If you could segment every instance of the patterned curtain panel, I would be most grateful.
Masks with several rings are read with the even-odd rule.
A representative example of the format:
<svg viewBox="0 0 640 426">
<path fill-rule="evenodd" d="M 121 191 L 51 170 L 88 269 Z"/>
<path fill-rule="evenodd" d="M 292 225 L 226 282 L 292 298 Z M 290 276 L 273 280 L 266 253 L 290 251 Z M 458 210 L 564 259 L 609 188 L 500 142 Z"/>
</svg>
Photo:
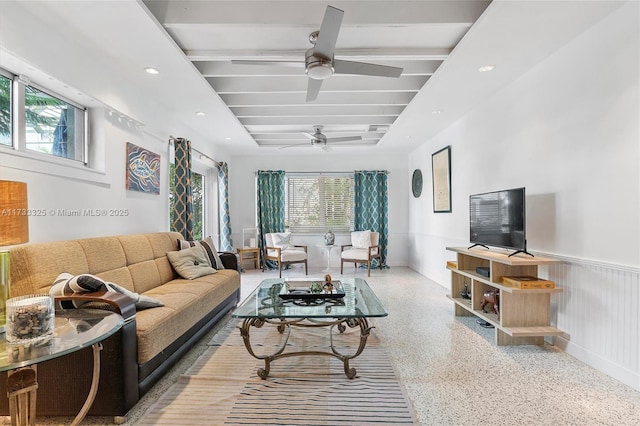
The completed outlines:
<svg viewBox="0 0 640 426">
<path fill-rule="evenodd" d="M 259 243 L 261 260 L 266 267 L 272 269 L 277 267 L 274 263 L 270 261 L 265 264 L 264 261 L 265 234 L 273 232 L 284 232 L 285 228 L 285 171 L 273 171 L 258 171 L 257 186 L 257 191 L 258 227 L 260 234 Z"/>
<path fill-rule="evenodd" d="M 379 241 L 382 261 L 382 266 L 386 268 L 387 251 L 388 241 L 388 196 L 387 171 L 356 171 L 354 174 L 354 229 L 357 231 L 369 230 L 380 233 L 380 237 Z M 372 267 L 378 267 L 378 262 L 375 258 Z"/>
<path fill-rule="evenodd" d="M 186 240 L 193 240 L 193 212 L 192 195 L 191 172 L 191 142 L 183 138 L 174 139 L 175 165 L 175 187 L 173 196 L 174 198 L 174 219 L 171 227 L 172 231 L 180 232 Z"/>
<path fill-rule="evenodd" d="M 220 230 L 220 251 L 233 251 L 233 245 L 231 233 L 228 194 L 228 164 L 225 162 L 221 162 L 217 164 L 218 174 L 219 207 L 219 214 L 220 222 L 219 226 Z"/>
</svg>

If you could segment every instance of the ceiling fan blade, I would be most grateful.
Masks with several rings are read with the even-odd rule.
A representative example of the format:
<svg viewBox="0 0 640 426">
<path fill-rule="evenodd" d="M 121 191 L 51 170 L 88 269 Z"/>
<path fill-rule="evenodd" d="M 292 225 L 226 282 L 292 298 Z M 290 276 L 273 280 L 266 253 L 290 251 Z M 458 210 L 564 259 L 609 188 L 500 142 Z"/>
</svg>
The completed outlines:
<svg viewBox="0 0 640 426">
<path fill-rule="evenodd" d="M 362 140 L 362 136 L 349 136 L 347 137 L 346 137 L 327 138 L 326 141 L 328 143 L 345 142 Z"/>
<path fill-rule="evenodd" d="M 332 148 L 331 147 L 327 145 L 324 145 L 320 148 L 322 149 L 326 152 L 331 152 L 332 150 Z"/>
<path fill-rule="evenodd" d="M 305 143 L 306 144 L 295 144 L 283 146 L 278 148 L 278 149 L 282 149 L 298 147 L 305 147 L 309 146 Z"/>
<path fill-rule="evenodd" d="M 304 68 L 304 62 L 298 61 L 288 61 L 254 60 L 231 60 L 231 63 L 235 65 L 257 65 L 264 66 L 262 65 L 274 66 L 289 67 Z"/>
<path fill-rule="evenodd" d="M 309 139 L 312 140 L 316 139 L 315 135 L 311 134 L 312 133 L 302 132 L 303 135 Z"/>
<path fill-rule="evenodd" d="M 310 78 L 308 78 L 308 83 L 306 101 L 307 102 L 313 101 L 317 99 L 323 80 L 318 80 Z"/>
<path fill-rule="evenodd" d="M 333 59 L 336 43 L 344 13 L 342 10 L 335 8 L 331 6 L 327 6 L 315 46 L 313 50 L 314 55 L 322 56 L 328 59 Z"/>
<path fill-rule="evenodd" d="M 360 62 L 341 60 L 334 60 L 333 63 L 334 69 L 336 74 L 352 74 L 376 76 L 391 77 L 399 78 L 403 70 L 403 68 Z"/>
</svg>

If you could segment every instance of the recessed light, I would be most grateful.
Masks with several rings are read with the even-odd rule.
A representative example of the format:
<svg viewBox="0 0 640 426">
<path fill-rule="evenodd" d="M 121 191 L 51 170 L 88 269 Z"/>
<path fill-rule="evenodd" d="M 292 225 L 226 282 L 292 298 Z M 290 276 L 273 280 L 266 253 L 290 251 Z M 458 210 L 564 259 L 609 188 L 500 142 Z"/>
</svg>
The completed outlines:
<svg viewBox="0 0 640 426">
<path fill-rule="evenodd" d="M 495 67 L 492 65 L 486 65 L 481 67 L 477 70 L 480 72 L 487 72 L 492 71 Z"/>
<path fill-rule="evenodd" d="M 442 111 L 440 110 L 434 110 L 433 109 L 432 114 L 436 115 L 441 114 Z"/>
<path fill-rule="evenodd" d="M 145 70 L 148 74 L 155 75 L 159 74 L 159 70 L 155 69 L 157 68 L 150 67 L 146 67 Z"/>
<path fill-rule="evenodd" d="M 196 112 L 196 115 L 200 116 L 204 116 L 207 114 L 203 113 L 205 112 L 200 111 Z"/>
<path fill-rule="evenodd" d="M 230 137 L 225 137 L 225 140 L 229 140 L 228 141 L 233 139 Z"/>
</svg>

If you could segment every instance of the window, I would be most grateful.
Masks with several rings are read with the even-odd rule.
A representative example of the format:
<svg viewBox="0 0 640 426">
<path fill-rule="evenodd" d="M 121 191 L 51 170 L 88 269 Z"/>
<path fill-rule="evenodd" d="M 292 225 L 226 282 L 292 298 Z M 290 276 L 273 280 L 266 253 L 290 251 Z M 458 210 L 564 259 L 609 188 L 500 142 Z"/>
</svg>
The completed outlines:
<svg viewBox="0 0 640 426">
<path fill-rule="evenodd" d="M 12 144 L 12 107 L 11 103 L 12 95 L 11 79 L 1 74 L 0 75 L 0 144 L 11 146 Z"/>
<path fill-rule="evenodd" d="M 16 76 L 5 70 L 0 69 L 0 145 L 10 146 L 16 151 L 44 154 L 75 161 L 86 165 L 88 156 L 86 148 L 87 142 L 87 109 L 45 89 L 29 83 L 27 78 Z"/>
<path fill-rule="evenodd" d="M 336 176 L 287 175 L 285 179 L 286 195 L 286 216 L 285 221 L 291 232 L 304 233 L 323 233 L 330 229 L 335 232 L 348 232 L 353 229 L 354 191 L 354 180 L 352 175 L 345 174 Z"/>
<path fill-rule="evenodd" d="M 25 86 L 25 93 L 26 149 L 78 161 L 84 162 L 84 110 L 76 107 L 62 100 L 32 86 Z"/>
<path fill-rule="evenodd" d="M 192 179 L 192 193 L 193 215 L 193 240 L 202 240 L 204 235 L 205 199 L 205 176 L 201 174 L 192 171 L 191 175 Z M 172 226 L 174 219 L 174 201 L 173 197 L 175 185 L 174 163 L 169 163 L 169 211 L 170 227 Z"/>
</svg>

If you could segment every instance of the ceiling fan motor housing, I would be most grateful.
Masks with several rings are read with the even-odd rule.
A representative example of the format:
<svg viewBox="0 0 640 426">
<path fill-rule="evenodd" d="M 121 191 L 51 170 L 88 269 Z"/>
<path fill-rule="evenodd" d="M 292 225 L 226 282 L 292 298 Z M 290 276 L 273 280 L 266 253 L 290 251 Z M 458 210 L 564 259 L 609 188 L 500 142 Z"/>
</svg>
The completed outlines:
<svg viewBox="0 0 640 426">
<path fill-rule="evenodd" d="M 314 55 L 314 49 L 312 47 L 306 51 L 305 58 L 305 70 L 308 77 L 317 80 L 323 80 L 332 76 L 334 72 L 333 62 L 332 59 L 325 58 L 320 56 Z"/>
</svg>

